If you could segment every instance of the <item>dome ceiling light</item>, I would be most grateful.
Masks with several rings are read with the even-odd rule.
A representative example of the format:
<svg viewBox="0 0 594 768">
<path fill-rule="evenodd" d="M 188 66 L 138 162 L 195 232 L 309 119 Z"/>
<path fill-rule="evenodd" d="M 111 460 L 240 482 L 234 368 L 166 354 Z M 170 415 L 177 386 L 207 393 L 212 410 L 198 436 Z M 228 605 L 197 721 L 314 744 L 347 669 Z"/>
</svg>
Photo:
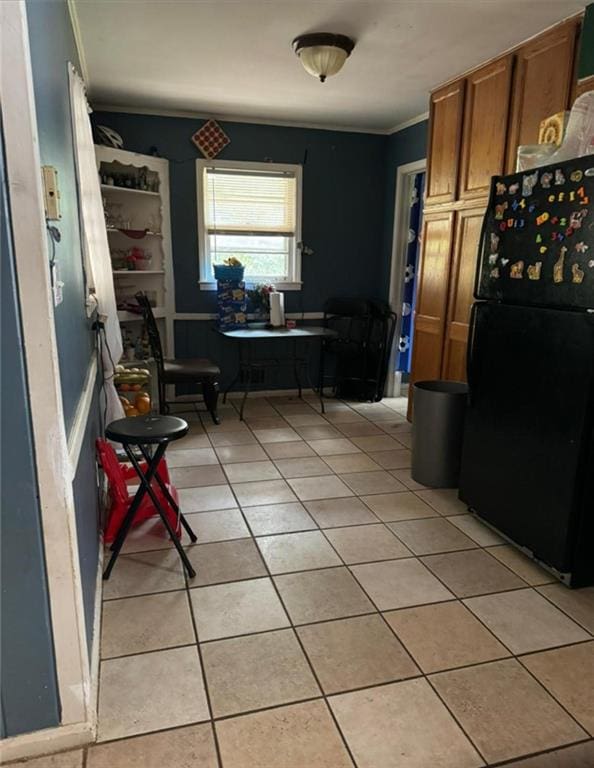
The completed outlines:
<svg viewBox="0 0 594 768">
<path fill-rule="evenodd" d="M 298 36 L 293 40 L 292 45 L 296 54 L 300 59 L 303 66 L 308 73 L 324 82 L 327 77 L 335 75 L 340 71 L 355 45 L 354 41 L 345 35 L 326 33 L 314 33 Z"/>
</svg>

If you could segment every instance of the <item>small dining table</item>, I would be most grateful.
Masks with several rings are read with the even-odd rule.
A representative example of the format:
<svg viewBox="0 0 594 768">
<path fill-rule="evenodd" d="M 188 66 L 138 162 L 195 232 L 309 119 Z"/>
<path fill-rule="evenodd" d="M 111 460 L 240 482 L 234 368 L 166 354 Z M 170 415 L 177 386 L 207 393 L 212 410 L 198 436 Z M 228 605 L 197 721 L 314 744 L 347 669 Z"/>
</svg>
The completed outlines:
<svg viewBox="0 0 594 768">
<path fill-rule="evenodd" d="M 303 326 L 294 328 L 278 327 L 268 327 L 262 323 L 235 330 L 216 329 L 222 336 L 237 343 L 239 350 L 239 362 L 236 375 L 224 392 L 223 402 L 226 402 L 227 394 L 238 381 L 243 377 L 244 393 L 240 408 L 240 420 L 243 421 L 243 414 L 246 401 L 251 388 L 253 372 L 259 369 L 264 369 L 274 366 L 279 367 L 285 364 L 291 365 L 298 391 L 298 397 L 302 398 L 302 386 L 298 368 L 303 367 L 309 386 L 319 397 L 322 413 L 324 413 L 323 390 L 321 386 L 316 390 L 311 381 L 308 369 L 308 358 L 298 357 L 298 342 L 322 341 L 320 359 L 320 381 L 323 381 L 324 361 L 324 349 L 323 340 L 337 337 L 336 331 L 322 326 Z M 288 353 L 285 358 L 258 359 L 254 357 L 254 346 L 267 342 L 280 340 L 287 342 Z"/>
</svg>

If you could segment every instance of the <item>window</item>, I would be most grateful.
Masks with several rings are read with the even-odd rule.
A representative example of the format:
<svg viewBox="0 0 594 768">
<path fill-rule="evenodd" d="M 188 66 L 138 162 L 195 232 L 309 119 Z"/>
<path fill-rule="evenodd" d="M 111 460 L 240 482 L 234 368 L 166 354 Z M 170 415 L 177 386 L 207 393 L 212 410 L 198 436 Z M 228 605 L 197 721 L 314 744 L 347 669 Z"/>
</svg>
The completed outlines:
<svg viewBox="0 0 594 768">
<path fill-rule="evenodd" d="M 300 288 L 301 165 L 197 160 L 197 192 L 201 287 L 207 289 L 215 288 L 212 266 L 233 255 L 245 266 L 245 280 L 250 283 L 269 282 L 284 290 Z"/>
</svg>

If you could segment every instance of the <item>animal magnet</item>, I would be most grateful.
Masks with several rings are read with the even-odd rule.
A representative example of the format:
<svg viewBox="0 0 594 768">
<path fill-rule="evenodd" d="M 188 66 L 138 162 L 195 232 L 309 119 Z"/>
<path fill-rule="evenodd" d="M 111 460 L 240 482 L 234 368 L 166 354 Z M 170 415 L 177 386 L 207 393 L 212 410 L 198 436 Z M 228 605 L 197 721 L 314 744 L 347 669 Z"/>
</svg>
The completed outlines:
<svg viewBox="0 0 594 768">
<path fill-rule="evenodd" d="M 522 177 L 522 194 L 525 198 L 531 195 L 534 187 L 536 185 L 538 178 L 538 171 L 531 174 L 527 174 Z"/>
<path fill-rule="evenodd" d="M 555 171 L 554 184 L 557 185 L 561 185 L 565 184 L 566 179 L 561 169 L 556 169 Z"/>
<path fill-rule="evenodd" d="M 505 184 L 501 182 L 496 182 L 496 194 L 499 196 L 506 194 L 507 188 Z"/>
<path fill-rule="evenodd" d="M 497 266 L 490 271 L 490 277 L 494 279 L 496 279 L 500 278 L 500 274 L 499 269 Z"/>
<path fill-rule="evenodd" d="M 583 178 L 583 174 L 581 170 L 576 170 L 572 172 L 570 176 L 570 180 L 573 182 L 579 183 L 582 179 Z"/>
<path fill-rule="evenodd" d="M 493 254 L 489 255 L 488 260 L 489 265 L 493 266 L 496 264 L 498 257 L 498 253 Z"/>
<path fill-rule="evenodd" d="M 572 283 L 581 284 L 583 281 L 585 273 L 579 266 L 577 263 L 573 263 L 571 268 L 572 274 Z"/>
<path fill-rule="evenodd" d="M 541 186 L 545 189 L 549 189 L 551 185 L 551 181 L 553 180 L 553 174 L 549 172 L 544 172 L 541 176 L 540 183 L 541 181 Z"/>
<path fill-rule="evenodd" d="M 519 182 L 512 183 L 509 187 L 508 191 L 510 195 L 516 195 L 518 191 L 520 186 Z"/>
<path fill-rule="evenodd" d="M 534 264 L 528 265 L 527 270 L 527 275 L 530 280 L 540 280 L 542 263 L 543 262 L 539 261 Z"/>
<path fill-rule="evenodd" d="M 588 267 L 590 268 L 594 268 L 594 259 L 588 262 Z"/>
<path fill-rule="evenodd" d="M 579 253 L 584 253 L 590 248 L 587 244 L 582 241 L 581 241 L 575 245 L 575 250 Z"/>
<path fill-rule="evenodd" d="M 490 247 L 491 253 L 493 253 L 497 252 L 500 239 L 498 235 L 494 233 L 490 233 Z"/>
<path fill-rule="evenodd" d="M 553 282 L 558 284 L 563 282 L 563 272 L 565 256 L 567 251 L 567 247 L 562 247 L 560 250 L 560 254 L 557 260 L 553 266 Z"/>
<path fill-rule="evenodd" d="M 505 211 L 507 210 L 508 206 L 507 202 L 504 202 L 504 203 L 496 205 L 495 208 L 495 219 L 498 220 L 502 220 L 504 216 Z"/>
<path fill-rule="evenodd" d="M 509 262 L 509 259 L 503 258 L 501 260 L 501 264 L 502 266 L 506 266 Z"/>
<path fill-rule="evenodd" d="M 580 209 L 582 210 L 575 211 L 570 214 L 569 222 L 569 226 L 574 230 L 581 229 L 583 219 L 588 215 L 588 209 Z"/>
<path fill-rule="evenodd" d="M 520 260 L 512 264 L 510 268 L 510 279 L 523 279 L 524 261 Z"/>
</svg>

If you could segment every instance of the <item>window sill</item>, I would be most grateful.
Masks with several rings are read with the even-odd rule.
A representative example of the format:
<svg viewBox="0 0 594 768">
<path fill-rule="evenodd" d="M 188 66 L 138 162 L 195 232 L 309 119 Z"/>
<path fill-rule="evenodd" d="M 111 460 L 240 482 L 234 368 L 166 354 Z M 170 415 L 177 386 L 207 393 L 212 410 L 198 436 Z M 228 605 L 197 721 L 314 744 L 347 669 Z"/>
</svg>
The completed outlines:
<svg viewBox="0 0 594 768">
<path fill-rule="evenodd" d="M 282 291 L 298 291 L 302 289 L 302 282 L 279 282 L 274 284 L 277 290 Z M 216 291 L 217 287 L 216 281 L 199 281 L 200 290 L 207 291 Z"/>
</svg>

